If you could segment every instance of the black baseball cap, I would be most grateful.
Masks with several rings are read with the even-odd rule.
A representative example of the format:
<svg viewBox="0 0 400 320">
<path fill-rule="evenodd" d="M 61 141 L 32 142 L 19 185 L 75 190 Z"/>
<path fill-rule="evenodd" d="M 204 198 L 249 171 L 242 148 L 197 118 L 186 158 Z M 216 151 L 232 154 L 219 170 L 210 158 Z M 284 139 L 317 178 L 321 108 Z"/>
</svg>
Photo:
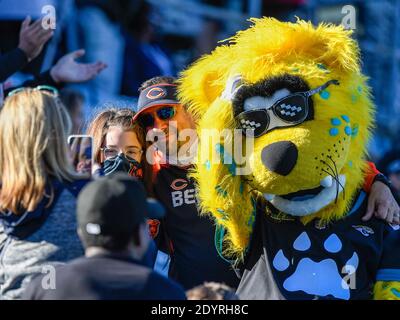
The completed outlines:
<svg viewBox="0 0 400 320">
<path fill-rule="evenodd" d="M 133 118 L 133 121 L 136 120 L 143 111 L 159 106 L 172 105 L 181 105 L 177 98 L 177 91 L 176 93 L 177 86 L 176 84 L 160 83 L 148 87 L 140 92 L 137 108 L 137 112 Z"/>
<path fill-rule="evenodd" d="M 97 179 L 91 182 L 83 188 L 78 197 L 77 206 L 77 216 L 78 226 L 82 232 L 93 236 L 100 235 L 107 235 L 128 234 L 147 219 L 161 219 L 165 213 L 164 207 L 155 199 L 147 198 L 145 189 L 143 185 L 140 181 L 124 172 L 119 172 L 112 175 L 104 176 Z"/>
</svg>

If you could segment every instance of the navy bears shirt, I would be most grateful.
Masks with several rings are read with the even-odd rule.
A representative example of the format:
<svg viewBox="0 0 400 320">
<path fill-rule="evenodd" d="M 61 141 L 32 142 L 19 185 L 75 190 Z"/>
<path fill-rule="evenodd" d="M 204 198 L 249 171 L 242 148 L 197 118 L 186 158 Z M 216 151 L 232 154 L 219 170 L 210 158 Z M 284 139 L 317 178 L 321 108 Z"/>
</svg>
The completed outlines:
<svg viewBox="0 0 400 320">
<path fill-rule="evenodd" d="M 197 209 L 195 189 L 193 182 L 187 177 L 188 169 L 175 166 L 162 165 L 157 174 L 154 185 L 154 192 L 158 200 L 165 206 L 167 213 L 156 232 L 157 236 L 156 240 L 160 249 L 170 254 L 171 258 L 169 276 L 188 289 L 201 284 L 206 281 L 222 282 L 232 287 L 236 288 L 239 282 L 238 278 L 229 263 L 222 259 L 218 254 L 214 244 L 215 230 L 214 223 L 208 217 L 200 216 Z"/>
<path fill-rule="evenodd" d="M 260 209 L 257 215 L 252 236 L 251 243 L 244 262 L 242 279 L 237 292 L 241 299 L 293 299 L 300 300 L 323 299 L 372 299 L 374 281 L 400 281 L 400 233 L 399 226 L 392 226 L 383 221 L 374 218 L 366 222 L 361 220 L 366 211 L 367 203 L 367 195 L 361 190 L 354 203 L 353 207 L 344 219 L 323 226 L 317 218 L 305 226 L 296 218 L 287 216 L 287 220 L 279 220 L 274 217 L 274 212 L 268 215 Z M 400 296 L 400 292 L 394 290 L 393 294 Z"/>
</svg>

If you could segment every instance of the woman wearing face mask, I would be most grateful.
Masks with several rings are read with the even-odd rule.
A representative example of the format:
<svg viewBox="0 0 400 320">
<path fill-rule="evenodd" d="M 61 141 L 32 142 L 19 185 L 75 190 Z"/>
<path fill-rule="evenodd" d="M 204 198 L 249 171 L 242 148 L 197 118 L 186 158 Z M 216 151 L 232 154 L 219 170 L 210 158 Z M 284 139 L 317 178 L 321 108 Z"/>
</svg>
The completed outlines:
<svg viewBox="0 0 400 320">
<path fill-rule="evenodd" d="M 150 184 L 145 182 L 152 181 L 152 171 L 144 156 L 145 136 L 143 129 L 137 124 L 131 121 L 136 112 L 129 109 L 121 109 L 112 108 L 101 111 L 97 115 L 89 125 L 87 133 L 93 137 L 94 151 L 93 149 L 94 161 L 97 165 L 93 169 L 93 175 L 108 175 L 120 171 L 128 172 L 131 175 L 143 181 L 149 196 L 152 195 Z M 157 250 L 154 242 L 152 242 L 142 262 L 150 267 L 153 267 L 157 254 Z M 153 220 L 149 220 L 149 233 L 154 238 L 152 227 Z"/>
<path fill-rule="evenodd" d="M 125 171 L 143 181 L 148 181 L 147 176 L 152 172 L 147 167 L 146 162 L 143 156 L 144 152 L 145 138 L 142 128 L 131 121 L 135 112 L 129 109 L 118 109 L 112 108 L 101 111 L 90 124 L 87 133 L 93 137 L 94 151 L 94 162 L 99 165 L 94 168 L 94 175 L 107 175 L 119 171 Z"/>
</svg>

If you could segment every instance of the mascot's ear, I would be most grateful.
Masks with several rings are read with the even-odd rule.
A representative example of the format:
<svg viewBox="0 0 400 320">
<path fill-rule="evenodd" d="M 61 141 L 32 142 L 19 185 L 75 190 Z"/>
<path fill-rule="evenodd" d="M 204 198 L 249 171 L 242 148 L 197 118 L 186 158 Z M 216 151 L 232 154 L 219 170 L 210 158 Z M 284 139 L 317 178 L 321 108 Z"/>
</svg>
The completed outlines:
<svg viewBox="0 0 400 320">
<path fill-rule="evenodd" d="M 310 61 L 317 64 L 322 68 L 327 68 L 330 70 L 337 70 L 340 72 L 359 72 L 359 59 L 360 55 L 358 46 L 355 40 L 351 38 L 352 31 L 343 29 L 345 27 L 331 24 L 322 23 L 316 26 L 309 22 L 300 19 L 295 23 L 282 22 L 272 18 L 251 18 L 252 27 L 238 33 L 230 39 L 231 48 L 237 52 L 230 52 L 231 56 L 224 59 L 228 65 L 231 61 L 235 61 L 235 65 L 243 63 L 248 65 L 247 71 L 251 65 L 256 75 L 258 69 L 262 70 L 265 69 L 271 72 L 281 71 L 282 66 L 290 66 L 294 64 L 301 69 L 302 64 L 309 64 Z"/>
<path fill-rule="evenodd" d="M 360 73 L 360 51 L 356 41 L 351 36 L 353 32 L 350 30 L 345 30 L 342 25 L 321 24 L 313 30 L 315 34 L 311 38 L 309 34 L 310 43 L 314 39 L 315 43 L 310 46 L 304 46 L 312 52 L 316 47 L 322 50 L 319 55 L 318 60 L 329 68 L 335 70 L 341 70 L 345 72 L 353 72 Z M 304 27 L 305 21 L 299 24 Z"/>
<path fill-rule="evenodd" d="M 224 46 L 217 47 L 211 54 L 204 56 L 198 60 L 187 69 L 182 72 L 178 81 L 179 85 L 178 90 L 178 98 L 196 118 L 200 118 L 216 98 L 221 95 L 224 88 L 227 75 L 229 73 L 228 68 L 232 67 L 228 62 L 231 51 L 227 45 L 222 45 Z"/>
<path fill-rule="evenodd" d="M 292 54 L 296 54 L 305 58 L 310 57 L 316 62 L 319 62 L 321 66 L 326 66 L 328 69 L 346 73 L 351 72 L 360 73 L 360 51 L 356 41 L 352 37 L 353 30 L 345 30 L 342 25 L 338 25 L 322 23 L 315 27 L 309 22 L 298 19 L 297 23 L 293 24 L 289 24 L 290 31 L 282 30 L 282 34 L 285 34 L 285 45 L 289 46 L 288 48 L 284 46 L 279 47 L 280 50 L 285 50 Z M 283 28 L 288 28 L 288 26 L 283 26 Z"/>
</svg>

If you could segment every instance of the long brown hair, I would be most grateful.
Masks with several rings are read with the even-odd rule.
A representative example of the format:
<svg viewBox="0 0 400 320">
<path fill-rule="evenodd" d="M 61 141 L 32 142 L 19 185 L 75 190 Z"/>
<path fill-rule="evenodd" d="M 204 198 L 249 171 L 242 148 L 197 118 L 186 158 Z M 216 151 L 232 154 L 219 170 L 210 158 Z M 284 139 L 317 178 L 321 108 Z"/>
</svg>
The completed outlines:
<svg viewBox="0 0 400 320">
<path fill-rule="evenodd" d="M 59 99 L 48 93 L 33 89 L 26 89 L 7 98 L 0 113 L 0 180 L 1 184 L 0 195 L 0 211 L 9 210 L 17 215 L 26 210 L 31 211 L 35 209 L 45 194 L 45 186 L 50 175 L 61 181 L 71 181 L 80 177 L 74 172 L 68 156 L 67 137 L 72 124 L 67 112 Z"/>
<path fill-rule="evenodd" d="M 124 108 L 120 109 L 116 108 L 109 108 L 100 111 L 88 125 L 87 134 L 93 136 L 94 154 L 94 161 L 99 164 L 101 164 L 101 150 L 105 143 L 105 139 L 108 131 L 111 126 L 118 126 L 124 131 L 128 131 L 135 132 L 139 142 L 141 144 L 143 151 L 141 162 L 143 169 L 143 182 L 149 194 L 152 195 L 152 188 L 151 184 L 152 180 L 152 167 L 146 160 L 145 154 L 146 144 L 145 133 L 143 129 L 139 124 L 132 121 L 133 116 L 136 115 L 134 111 L 128 108 Z"/>
</svg>

